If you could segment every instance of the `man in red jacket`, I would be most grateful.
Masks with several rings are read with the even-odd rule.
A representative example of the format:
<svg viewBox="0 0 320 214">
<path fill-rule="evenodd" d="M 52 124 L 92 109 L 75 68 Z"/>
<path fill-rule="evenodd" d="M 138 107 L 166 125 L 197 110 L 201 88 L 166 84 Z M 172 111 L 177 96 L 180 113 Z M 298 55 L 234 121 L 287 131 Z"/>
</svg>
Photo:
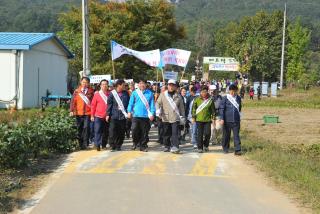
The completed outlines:
<svg viewBox="0 0 320 214">
<path fill-rule="evenodd" d="M 91 107 L 92 105 L 91 114 L 91 119 L 94 123 L 94 132 L 95 136 L 94 137 L 95 145 L 97 149 L 97 151 L 100 151 L 102 145 L 103 150 L 105 148 L 108 142 L 109 132 L 109 124 L 106 120 L 107 112 L 107 102 L 109 94 L 110 93 L 108 89 L 109 88 L 108 83 L 108 81 L 104 79 L 105 80 L 101 80 L 100 85 L 100 91 L 95 92 L 92 102 Z"/>
</svg>

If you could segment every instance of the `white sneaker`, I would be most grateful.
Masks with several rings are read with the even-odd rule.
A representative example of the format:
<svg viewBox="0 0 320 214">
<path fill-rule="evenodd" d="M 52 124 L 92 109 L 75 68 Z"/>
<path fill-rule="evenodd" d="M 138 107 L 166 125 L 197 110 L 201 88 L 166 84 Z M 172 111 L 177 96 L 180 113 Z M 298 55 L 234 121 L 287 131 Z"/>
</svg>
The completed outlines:
<svg viewBox="0 0 320 214">
<path fill-rule="evenodd" d="M 180 150 L 176 147 L 172 147 L 170 151 L 170 152 L 175 154 L 180 153 Z"/>
</svg>

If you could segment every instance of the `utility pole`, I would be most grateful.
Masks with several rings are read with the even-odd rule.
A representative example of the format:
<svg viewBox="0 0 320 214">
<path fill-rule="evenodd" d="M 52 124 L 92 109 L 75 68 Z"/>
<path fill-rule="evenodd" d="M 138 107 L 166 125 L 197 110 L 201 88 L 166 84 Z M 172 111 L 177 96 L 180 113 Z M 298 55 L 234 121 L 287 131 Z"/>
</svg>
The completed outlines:
<svg viewBox="0 0 320 214">
<path fill-rule="evenodd" d="M 284 62 L 285 48 L 285 44 L 286 22 L 286 10 L 287 12 L 286 2 L 285 4 L 284 18 L 283 33 L 282 49 L 281 66 L 280 83 L 280 90 L 284 89 L 283 88 L 283 84 L 284 68 Z"/>
<path fill-rule="evenodd" d="M 90 74 L 90 64 L 89 45 L 89 26 L 88 7 L 88 0 L 82 0 L 82 21 L 83 39 L 83 76 L 89 76 Z"/>
</svg>

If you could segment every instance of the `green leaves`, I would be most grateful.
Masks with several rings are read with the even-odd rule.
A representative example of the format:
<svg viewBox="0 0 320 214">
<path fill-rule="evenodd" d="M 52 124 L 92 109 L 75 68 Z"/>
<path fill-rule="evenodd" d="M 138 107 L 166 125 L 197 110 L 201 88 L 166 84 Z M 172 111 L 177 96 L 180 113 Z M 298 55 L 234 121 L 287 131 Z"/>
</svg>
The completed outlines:
<svg viewBox="0 0 320 214">
<path fill-rule="evenodd" d="M 243 17 L 238 24 L 233 22 L 229 23 L 226 27 L 218 31 L 216 37 L 217 50 L 221 55 L 233 57 L 237 58 L 241 64 L 241 71 L 245 73 L 249 73 L 253 81 L 268 79 L 271 81 L 276 81 L 279 73 L 281 54 L 282 23 L 283 21 L 282 12 L 276 11 L 270 14 L 262 11 L 251 17 Z"/>
<path fill-rule="evenodd" d="M 142 51 L 161 48 L 160 49 L 169 48 L 172 43 L 185 36 L 184 28 L 177 26 L 172 5 L 163 0 L 159 0 L 145 1 L 141 0 L 135 1 L 129 1 L 125 3 L 116 3 L 114 2 L 102 3 L 96 0 L 92 0 L 89 5 L 90 21 L 90 47 L 92 74 L 112 74 L 110 40 L 114 40 L 130 48 Z M 71 63 L 70 69 L 76 77 L 82 68 L 81 11 L 81 8 L 74 8 L 73 10 L 60 16 L 59 20 L 64 29 L 58 34 L 71 50 L 75 53 L 76 57 Z M 116 78 L 138 78 L 142 76 L 146 78 L 154 76 L 151 68 L 142 62 L 131 57 L 122 57 L 115 61 Z"/>
<path fill-rule="evenodd" d="M 308 46 L 309 46 L 311 35 L 309 30 L 301 25 L 301 21 L 298 18 L 295 22 L 290 25 L 289 24 L 288 30 L 290 42 L 288 46 L 288 56 L 289 60 L 287 70 L 287 80 L 290 82 L 296 82 L 300 80 L 304 80 L 309 78 L 303 77 L 305 72 L 306 72 L 306 61 L 304 57 L 306 56 Z"/>
<path fill-rule="evenodd" d="M 63 110 L 54 111 L 47 114 L 42 118 L 34 119 L 27 123 L 18 126 L 14 128 L 6 125 L 0 125 L 0 168 L 6 168 L 8 167 L 19 168 L 27 165 L 31 158 L 37 158 L 41 152 L 64 153 L 71 152 L 75 147 L 76 131 L 73 119 L 69 117 L 67 112 Z"/>
</svg>

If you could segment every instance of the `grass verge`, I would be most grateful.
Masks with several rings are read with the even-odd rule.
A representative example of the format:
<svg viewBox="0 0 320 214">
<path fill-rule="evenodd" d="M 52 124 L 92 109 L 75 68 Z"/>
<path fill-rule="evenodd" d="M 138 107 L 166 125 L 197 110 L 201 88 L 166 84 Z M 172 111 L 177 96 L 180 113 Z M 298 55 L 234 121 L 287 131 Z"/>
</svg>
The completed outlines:
<svg viewBox="0 0 320 214">
<path fill-rule="evenodd" d="M 245 155 L 249 160 L 253 160 L 260 169 L 265 172 L 278 184 L 295 196 L 302 202 L 303 206 L 312 208 L 315 213 L 320 213 L 320 144 L 308 145 L 284 145 L 266 141 L 253 137 L 248 133 L 244 132 L 242 135 L 242 144 Z"/>
<path fill-rule="evenodd" d="M 246 98 L 243 103 L 244 108 L 245 107 L 269 107 L 292 108 L 301 108 L 316 109 L 320 109 L 320 97 L 319 88 L 314 88 L 307 91 L 293 88 L 294 89 L 286 89 L 280 92 L 278 97 L 275 98 L 271 97 L 263 97 L 259 102 L 255 96 L 254 100 L 249 100 L 248 96 L 246 96 Z"/>
<path fill-rule="evenodd" d="M 39 118 L 47 113 L 49 111 L 41 111 L 41 109 L 31 109 L 14 111 L 8 110 L 2 110 L 4 109 L 0 110 L 0 124 L 21 124 L 26 122 L 30 120 L 35 118 Z"/>
</svg>

